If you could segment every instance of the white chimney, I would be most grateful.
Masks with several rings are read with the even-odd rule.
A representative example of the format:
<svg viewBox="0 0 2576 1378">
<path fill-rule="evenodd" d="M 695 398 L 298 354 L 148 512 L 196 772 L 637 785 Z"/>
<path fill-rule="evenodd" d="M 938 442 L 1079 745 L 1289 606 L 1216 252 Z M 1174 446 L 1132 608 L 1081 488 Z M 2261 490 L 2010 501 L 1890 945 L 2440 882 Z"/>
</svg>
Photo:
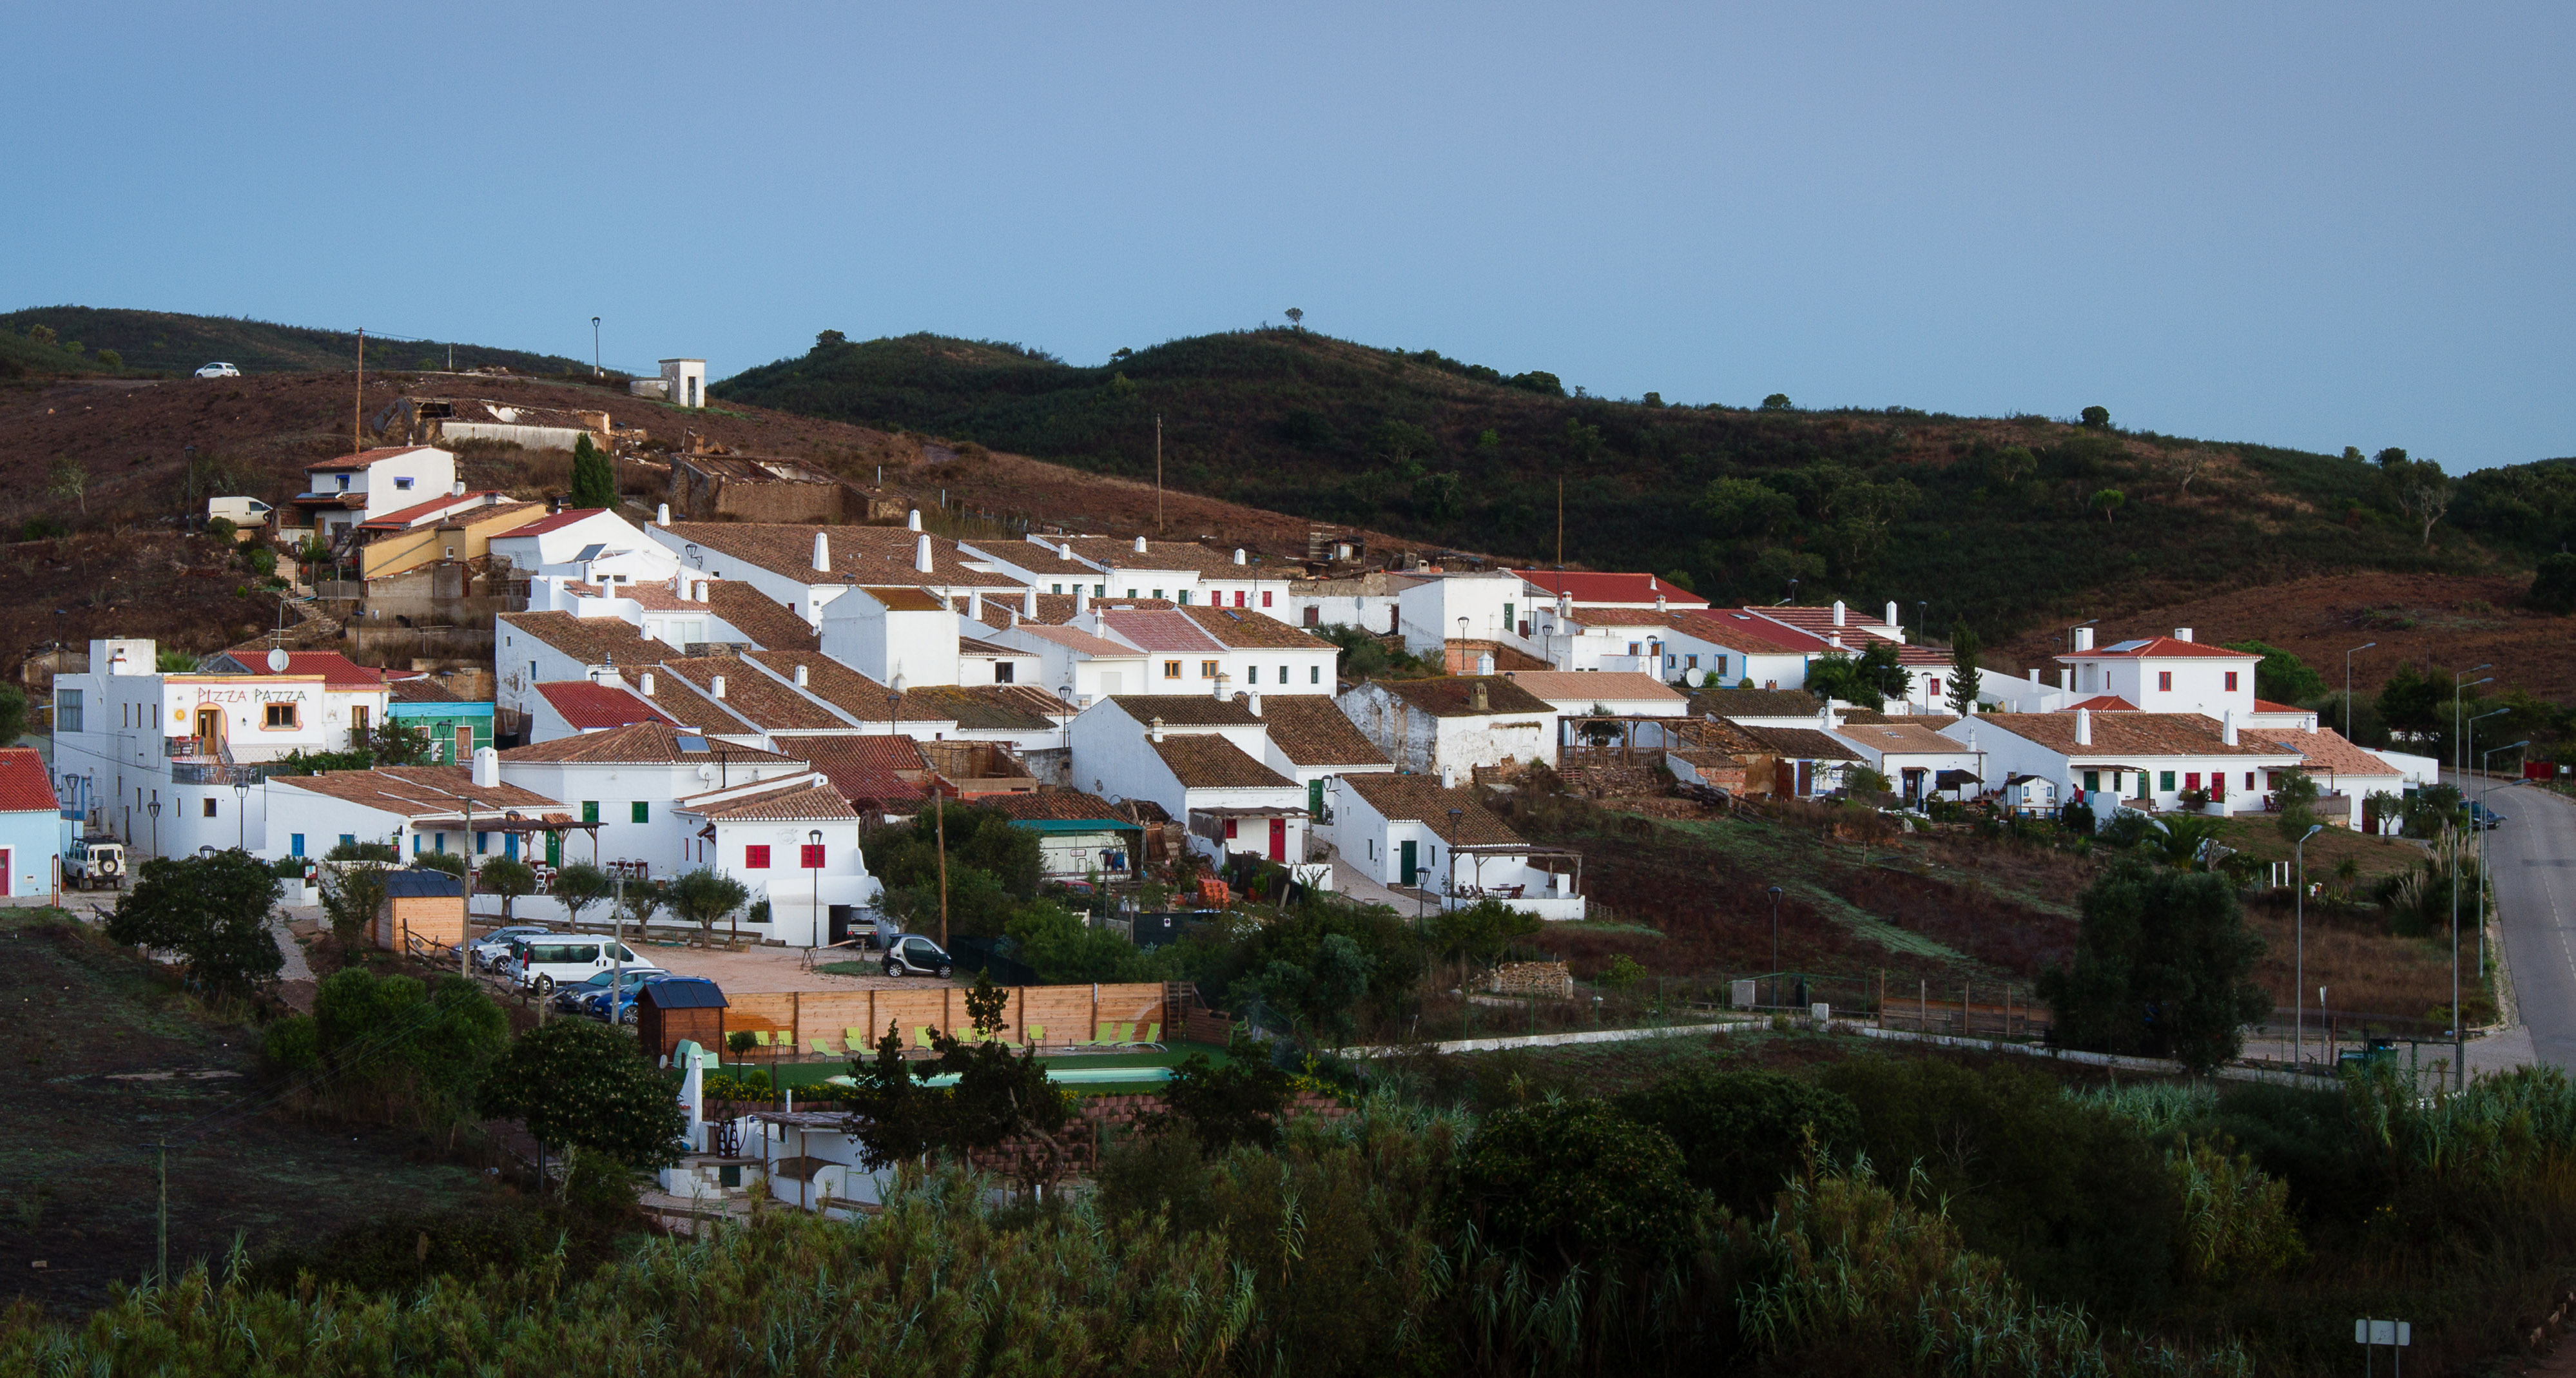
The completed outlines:
<svg viewBox="0 0 2576 1378">
<path fill-rule="evenodd" d="M 1017 629 L 1021 621 L 1022 613 L 1019 607 L 1015 605 L 1009 609 L 1009 615 L 1008 628 Z"/>
<path fill-rule="evenodd" d="M 925 534 L 917 538 L 914 561 L 914 566 L 917 572 L 928 573 L 934 569 L 931 539 Z"/>
<path fill-rule="evenodd" d="M 711 586 L 710 581 L 700 580 L 695 583 L 696 591 L 696 597 L 695 601 L 703 603 L 709 602 L 711 598 Z"/>
<path fill-rule="evenodd" d="M 2228 709 L 2222 716 L 2222 738 L 2225 745 L 2232 746 L 2239 745 L 2238 725 L 2232 709 Z"/>
<path fill-rule="evenodd" d="M 2079 653 L 2088 652 L 2094 649 L 2094 629 L 2088 626 L 2073 628 L 2072 650 Z"/>
<path fill-rule="evenodd" d="M 1059 542 L 1056 547 L 1059 558 L 1069 561 L 1073 560 L 1073 553 L 1068 542 Z"/>
<path fill-rule="evenodd" d="M 2059 683 L 2058 687 L 2063 692 L 2072 693 L 2072 667 L 2061 667 L 2058 671 Z"/>
<path fill-rule="evenodd" d="M 917 532 L 922 530 L 921 512 L 916 508 L 908 510 L 907 521 L 907 530 Z"/>
<path fill-rule="evenodd" d="M 726 696 L 726 677 L 720 674 L 712 677 L 711 684 L 711 694 L 714 699 L 723 700 Z"/>
<path fill-rule="evenodd" d="M 1834 626 L 1841 627 L 1847 625 L 1847 609 L 1845 603 L 1838 598 L 1832 605 L 1832 621 Z"/>
<path fill-rule="evenodd" d="M 2076 719 L 2076 745 L 2088 747 L 2092 745 L 2092 716 L 2090 710 L 2078 708 Z"/>
<path fill-rule="evenodd" d="M 1898 614 L 1898 604 L 1892 600 L 1885 605 L 1884 624 L 1892 628 L 1899 627 Z"/>
<path fill-rule="evenodd" d="M 1148 552 L 1148 544 L 1146 536 L 1140 535 L 1134 539 L 1133 548 L 1136 554 L 1144 554 Z"/>
<path fill-rule="evenodd" d="M 1261 694 L 1256 690 L 1248 692 L 1247 705 L 1251 714 L 1257 718 L 1262 716 L 1262 705 Z"/>
<path fill-rule="evenodd" d="M 2037 667 L 2033 667 L 2028 670 L 2028 680 L 2032 685 L 2042 685 L 2042 670 Z"/>
<path fill-rule="evenodd" d="M 1089 609 L 1089 585 L 1077 584 L 1076 588 L 1074 614 L 1078 617 L 1085 615 Z"/>
<path fill-rule="evenodd" d="M 1164 721 L 1158 716 L 1154 716 L 1148 722 L 1148 737 L 1151 742 L 1160 743 L 1164 741 Z"/>
<path fill-rule="evenodd" d="M 832 567 L 827 533 L 818 531 L 814 534 L 810 564 L 814 571 L 828 573 Z"/>
<path fill-rule="evenodd" d="M 807 687 L 809 683 L 809 668 L 807 664 L 801 662 L 794 665 L 792 673 L 792 681 L 795 686 L 801 688 Z"/>
<path fill-rule="evenodd" d="M 667 528 L 670 524 L 670 508 L 668 502 L 658 504 L 657 509 L 655 524 Z"/>
<path fill-rule="evenodd" d="M 456 481 L 451 488 L 451 497 L 462 498 L 466 492 L 466 485 L 461 481 Z"/>
<path fill-rule="evenodd" d="M 968 599 L 967 617 L 972 621 L 981 623 L 983 610 L 983 592 L 979 589 L 970 591 Z"/>
<path fill-rule="evenodd" d="M 1557 615 L 1560 621 L 1570 620 L 1571 614 L 1571 600 L 1570 593 L 1560 592 L 1557 599 Z"/>
<path fill-rule="evenodd" d="M 1481 676 L 1492 676 L 1495 672 L 1496 664 L 1494 655 L 1490 652 L 1479 652 L 1476 663 L 1476 673 Z"/>
<path fill-rule="evenodd" d="M 644 671 L 640 677 L 640 689 L 643 696 L 650 698 L 655 695 L 656 679 L 653 671 Z"/>
<path fill-rule="evenodd" d="M 1238 566 L 1247 565 L 1247 558 L 1246 551 L 1242 548 L 1236 548 L 1233 552 L 1232 563 Z"/>
<path fill-rule="evenodd" d="M 1221 702 L 1230 698 L 1230 691 L 1231 675 L 1221 671 L 1214 681 L 1214 697 Z"/>
<path fill-rule="evenodd" d="M 1020 606 L 1021 615 L 1034 619 L 1037 615 L 1037 592 L 1032 584 L 1023 590 Z"/>
<path fill-rule="evenodd" d="M 1667 596 L 1659 589 L 1656 594 L 1655 603 L 1655 610 L 1660 615 L 1665 615 L 1668 611 Z"/>
<path fill-rule="evenodd" d="M 493 789 L 499 787 L 500 782 L 497 750 L 489 746 L 476 749 L 473 754 L 471 778 L 474 786 L 479 789 Z"/>
<path fill-rule="evenodd" d="M 1821 730 L 1832 731 L 1835 725 L 1832 713 L 1832 701 L 1829 697 L 1819 709 L 1818 718 L 1818 725 Z"/>
<path fill-rule="evenodd" d="M 2194 641 L 2194 629 L 2189 627 L 2180 627 L 2175 629 L 2174 639 L 2179 641 L 2190 642 Z"/>
</svg>

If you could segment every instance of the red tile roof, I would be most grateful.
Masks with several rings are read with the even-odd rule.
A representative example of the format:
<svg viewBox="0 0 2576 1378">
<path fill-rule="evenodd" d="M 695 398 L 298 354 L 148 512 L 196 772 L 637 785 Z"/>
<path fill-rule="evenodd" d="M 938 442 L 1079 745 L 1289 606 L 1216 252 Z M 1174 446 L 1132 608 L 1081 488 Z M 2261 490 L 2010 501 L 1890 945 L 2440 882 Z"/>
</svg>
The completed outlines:
<svg viewBox="0 0 2576 1378">
<path fill-rule="evenodd" d="M 451 511 L 480 505 L 499 506 L 503 504 L 480 504 L 481 499 L 502 497 L 498 490 L 482 490 L 458 495 L 442 495 L 424 502 L 390 512 L 361 524 L 363 530 L 402 530 L 432 516 L 442 516 Z"/>
<path fill-rule="evenodd" d="M 2181 640 L 2166 636 L 2156 636 L 2123 642 L 2089 651 L 2065 653 L 2055 657 L 2062 661 L 2115 658 L 2177 658 L 2258 661 L 2263 658 L 2259 655 L 2231 650 L 2219 645 Z"/>
<path fill-rule="evenodd" d="M 554 515 L 542 518 L 523 526 L 516 527 L 503 534 L 512 538 L 542 535 L 570 526 L 588 517 L 604 514 L 608 509 L 568 509 Z"/>
<path fill-rule="evenodd" d="M 534 687 L 569 725 L 582 732 L 619 728 L 638 723 L 670 723 L 669 717 L 622 685 L 608 685 L 583 680 L 540 683 Z"/>
<path fill-rule="evenodd" d="M 2138 706 L 2118 696 L 2105 694 L 2069 705 L 2063 711 L 2082 709 L 2100 712 L 2138 712 Z"/>
<path fill-rule="evenodd" d="M 1699 636 L 1739 651 L 1766 653 L 1811 653 L 1830 649 L 1825 640 L 1739 610 L 1716 610 L 1672 615 L 1669 623 L 1674 629 Z"/>
<path fill-rule="evenodd" d="M 1665 599 L 1668 608 L 1696 609 L 1709 607 L 1708 601 L 1650 573 L 1565 572 L 1529 569 L 1509 570 L 1529 585 L 1552 597 L 1562 592 L 1578 603 L 1634 604 L 1651 606 L 1659 595 Z"/>
<path fill-rule="evenodd" d="M 1498 816 L 1487 809 L 1474 791 L 1464 788 L 1443 788 L 1433 776 L 1371 773 L 1340 776 L 1341 784 L 1363 799 L 1389 822 L 1408 821 L 1423 823 L 1452 846 L 1508 846 L 1525 841 Z M 1450 815 L 1453 808 L 1459 815 L 1454 821 Z"/>
<path fill-rule="evenodd" d="M 933 571 L 920 573 L 913 566 L 919 534 L 902 528 L 837 526 L 678 522 L 666 529 L 673 538 L 709 551 L 708 564 L 720 567 L 739 560 L 802 584 L 1019 588 L 1017 580 L 972 570 L 961 561 L 955 541 L 931 535 Z M 827 574 L 811 567 L 813 537 L 824 534 L 832 568 Z"/>
<path fill-rule="evenodd" d="M 421 451 L 439 448 L 432 446 L 399 446 L 370 449 L 329 460 L 312 463 L 303 466 L 305 472 L 324 472 L 366 468 L 378 462 Z"/>
<path fill-rule="evenodd" d="M 1335 650 L 1333 644 L 1257 610 L 1191 605 L 1175 609 L 1175 614 L 1189 620 L 1201 630 L 1232 649 Z"/>
<path fill-rule="evenodd" d="M 504 761 L 622 764 L 673 764 L 701 761 L 711 764 L 791 764 L 801 758 L 729 743 L 705 741 L 702 747 L 683 748 L 681 730 L 664 720 L 652 720 L 604 731 L 586 733 L 516 748 L 501 754 Z"/>
<path fill-rule="evenodd" d="M 33 748 L 0 748 L 0 812 L 58 811 L 59 801 L 52 784 L 48 765 Z"/>
<path fill-rule="evenodd" d="M 209 662 L 211 673 L 237 673 L 263 677 L 281 673 L 287 676 L 322 676 L 327 688 L 335 690 L 365 690 L 385 687 L 382 671 L 358 665 L 337 651 L 288 651 L 288 667 L 282 672 L 270 671 L 264 652 L 245 650 L 238 652 L 228 652 Z M 227 662 L 240 668 L 233 670 L 211 668 Z"/>
<path fill-rule="evenodd" d="M 2305 713 L 2309 711 L 2293 705 L 2283 704 L 2258 698 L 2254 702 L 2254 711 L 2265 713 Z"/>
<path fill-rule="evenodd" d="M 1226 649 L 1194 621 L 1177 610 L 1157 611 L 1118 609 L 1100 613 L 1102 624 L 1148 652 L 1206 655 Z"/>
<path fill-rule="evenodd" d="M 772 738 L 781 749 L 796 754 L 825 776 L 844 798 L 854 803 L 871 800 L 881 805 L 917 801 L 927 796 L 929 767 L 913 738 L 901 735 L 851 736 L 808 736 L 780 735 Z"/>
<path fill-rule="evenodd" d="M 858 816 L 838 790 L 825 783 L 785 784 L 777 788 L 718 802 L 699 803 L 694 799 L 679 800 L 674 807 L 711 821 L 793 821 L 854 819 Z"/>
</svg>

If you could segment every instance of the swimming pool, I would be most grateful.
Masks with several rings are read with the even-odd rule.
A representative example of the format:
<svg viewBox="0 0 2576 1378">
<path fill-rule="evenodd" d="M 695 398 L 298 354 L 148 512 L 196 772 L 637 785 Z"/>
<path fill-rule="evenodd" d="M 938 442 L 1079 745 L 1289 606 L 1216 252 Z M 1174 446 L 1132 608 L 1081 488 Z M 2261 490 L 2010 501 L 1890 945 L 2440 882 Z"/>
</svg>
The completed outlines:
<svg viewBox="0 0 2576 1378">
<path fill-rule="evenodd" d="M 1099 1067 L 1048 1069 L 1047 1078 L 1053 1082 L 1069 1085 L 1136 1084 L 1165 1082 L 1171 1079 L 1172 1069 L 1161 1066 L 1138 1066 L 1134 1067 Z M 959 1075 L 951 1073 L 928 1078 L 920 1084 L 932 1087 L 946 1087 L 956 1085 Z M 844 1075 L 827 1078 L 827 1084 L 853 1086 L 857 1084 L 853 1078 Z"/>
</svg>

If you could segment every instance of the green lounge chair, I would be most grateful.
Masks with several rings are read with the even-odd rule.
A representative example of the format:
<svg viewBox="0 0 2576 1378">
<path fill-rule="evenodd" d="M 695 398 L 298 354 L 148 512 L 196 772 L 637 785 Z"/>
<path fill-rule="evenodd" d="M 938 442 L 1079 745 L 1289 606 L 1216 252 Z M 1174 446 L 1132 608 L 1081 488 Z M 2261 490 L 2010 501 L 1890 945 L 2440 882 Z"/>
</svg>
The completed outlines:
<svg viewBox="0 0 2576 1378">
<path fill-rule="evenodd" d="M 850 1027 L 843 1030 L 846 1046 L 852 1053 L 859 1053 L 871 1049 L 872 1043 L 865 1029 Z"/>
<path fill-rule="evenodd" d="M 1121 1046 L 1132 1047 L 1151 1047 L 1159 1050 L 1163 1047 L 1160 1039 L 1161 1025 L 1157 1020 L 1145 1026 L 1145 1032 L 1140 1036 L 1127 1041 Z"/>
<path fill-rule="evenodd" d="M 913 1030 L 915 1050 L 927 1051 L 933 1049 L 930 1033 L 930 1025 L 916 1025 Z"/>
<path fill-rule="evenodd" d="M 1027 1045 L 1031 1047 L 1042 1047 L 1045 1041 L 1045 1035 L 1046 1031 L 1044 1026 L 1030 1025 L 1026 1031 L 1028 1036 Z"/>
<path fill-rule="evenodd" d="M 824 1057 L 835 1057 L 840 1055 L 828 1046 L 828 1040 L 821 1038 L 809 1039 L 810 1048 L 816 1055 Z"/>
<path fill-rule="evenodd" d="M 772 1038 L 769 1031 L 756 1029 L 751 1031 L 757 1048 L 767 1049 L 772 1047 Z"/>
</svg>

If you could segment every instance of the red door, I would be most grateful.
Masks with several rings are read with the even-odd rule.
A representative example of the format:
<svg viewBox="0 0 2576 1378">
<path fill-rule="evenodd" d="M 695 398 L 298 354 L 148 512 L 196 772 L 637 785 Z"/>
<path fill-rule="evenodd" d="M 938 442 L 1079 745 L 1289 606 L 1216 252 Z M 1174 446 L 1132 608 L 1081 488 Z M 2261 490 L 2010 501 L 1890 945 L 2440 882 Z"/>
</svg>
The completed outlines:
<svg viewBox="0 0 2576 1378">
<path fill-rule="evenodd" d="M 1269 821 L 1269 859 L 1275 862 L 1285 862 L 1287 858 L 1287 824 L 1285 818 L 1274 818 Z"/>
</svg>

